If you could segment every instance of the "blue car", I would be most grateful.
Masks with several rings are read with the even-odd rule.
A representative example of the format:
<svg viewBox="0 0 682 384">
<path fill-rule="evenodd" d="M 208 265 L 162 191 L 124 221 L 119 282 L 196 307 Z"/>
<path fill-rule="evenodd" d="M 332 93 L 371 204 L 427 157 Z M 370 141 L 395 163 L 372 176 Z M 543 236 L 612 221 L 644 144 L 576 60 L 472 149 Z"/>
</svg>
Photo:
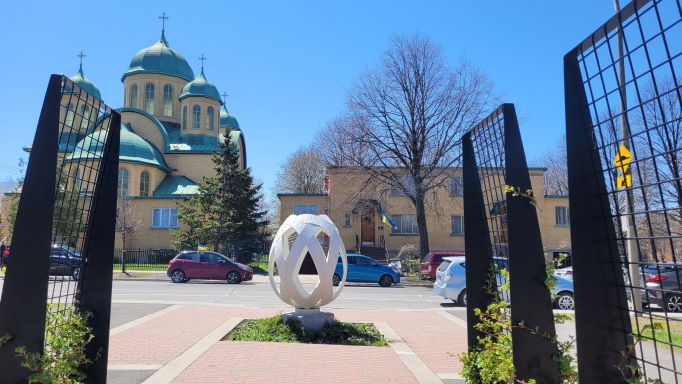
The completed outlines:
<svg viewBox="0 0 682 384">
<path fill-rule="evenodd" d="M 377 283 L 384 288 L 400 282 L 400 275 L 390 268 L 377 262 L 373 259 L 367 256 L 359 254 L 347 254 L 348 267 L 346 281 L 351 282 L 362 282 Z M 343 275 L 343 265 L 339 256 L 333 279 L 334 286 L 338 286 Z"/>
</svg>

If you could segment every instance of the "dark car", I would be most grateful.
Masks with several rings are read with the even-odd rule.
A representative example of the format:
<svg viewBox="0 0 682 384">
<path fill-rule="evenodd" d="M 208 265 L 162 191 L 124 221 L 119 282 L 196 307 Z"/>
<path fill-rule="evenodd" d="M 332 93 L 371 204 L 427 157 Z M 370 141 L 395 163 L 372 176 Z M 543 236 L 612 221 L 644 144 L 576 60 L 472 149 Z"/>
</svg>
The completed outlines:
<svg viewBox="0 0 682 384">
<path fill-rule="evenodd" d="M 237 284 L 243 281 L 247 281 L 253 279 L 253 269 L 243 264 L 231 261 L 225 256 L 214 252 L 200 251 L 184 251 L 177 255 L 169 262 L 167 274 L 174 283 L 183 283 L 193 279 L 226 280 L 228 284 Z"/>
<path fill-rule="evenodd" d="M 426 280 L 436 280 L 436 270 L 443 260 L 444 257 L 457 256 L 464 256 L 464 252 L 431 252 L 424 256 L 421 262 L 420 267 L 420 275 L 421 279 Z"/>
<path fill-rule="evenodd" d="M 682 312 L 682 285 L 681 281 L 682 273 L 682 266 L 678 265 L 673 267 L 657 268 L 662 273 L 645 273 L 647 293 L 649 302 L 661 306 L 665 311 L 672 312 Z"/>
<path fill-rule="evenodd" d="M 73 248 L 55 244 L 52 248 L 50 259 L 50 264 L 49 275 L 59 275 L 70 276 L 76 280 L 80 277 L 82 264 L 82 260 L 80 252 Z"/>
</svg>

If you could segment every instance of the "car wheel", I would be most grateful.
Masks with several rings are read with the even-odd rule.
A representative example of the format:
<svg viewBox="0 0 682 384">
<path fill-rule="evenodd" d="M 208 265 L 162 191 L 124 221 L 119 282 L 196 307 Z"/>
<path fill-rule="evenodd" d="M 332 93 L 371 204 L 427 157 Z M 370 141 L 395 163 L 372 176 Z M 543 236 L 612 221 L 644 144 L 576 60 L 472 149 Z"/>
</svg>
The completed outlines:
<svg viewBox="0 0 682 384">
<path fill-rule="evenodd" d="M 340 285 L 341 277 L 337 274 L 335 273 L 333 276 L 333 286 L 338 286 Z"/>
<path fill-rule="evenodd" d="M 181 270 L 174 270 L 171 274 L 171 278 L 172 282 L 177 283 L 182 283 L 186 281 L 186 277 L 185 273 Z"/>
<path fill-rule="evenodd" d="M 573 294 L 569 292 L 560 292 L 555 301 L 555 304 L 558 309 L 567 310 L 575 310 L 575 304 Z"/>
<path fill-rule="evenodd" d="M 385 287 L 390 287 L 393 283 L 393 278 L 389 275 L 382 275 L 379 281 L 380 286 Z"/>
<path fill-rule="evenodd" d="M 682 295 L 676 294 L 667 294 L 664 301 L 665 305 L 665 308 L 667 312 L 682 312 Z"/>
<path fill-rule="evenodd" d="M 227 283 L 230 284 L 238 284 L 241 282 L 241 278 L 238 272 L 234 271 L 232 271 L 228 273 L 227 278 Z"/>
<path fill-rule="evenodd" d="M 81 272 L 81 268 L 79 267 L 77 267 L 72 270 L 71 276 L 74 280 L 78 280 L 80 277 Z"/>
<path fill-rule="evenodd" d="M 467 303 L 467 299 L 466 290 L 462 290 L 458 296 L 457 303 L 461 306 L 465 306 L 466 308 Z"/>
</svg>

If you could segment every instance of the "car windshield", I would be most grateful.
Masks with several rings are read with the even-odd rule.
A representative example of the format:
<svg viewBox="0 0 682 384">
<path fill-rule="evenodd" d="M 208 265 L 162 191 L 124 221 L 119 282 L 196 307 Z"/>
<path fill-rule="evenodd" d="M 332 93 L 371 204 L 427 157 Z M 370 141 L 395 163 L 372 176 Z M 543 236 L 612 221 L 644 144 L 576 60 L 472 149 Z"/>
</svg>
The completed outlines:
<svg viewBox="0 0 682 384">
<path fill-rule="evenodd" d="M 442 272 L 445 271 L 452 262 L 451 260 L 443 260 L 443 261 L 438 268 L 438 271 Z"/>
<path fill-rule="evenodd" d="M 424 256 L 422 260 L 422 263 L 426 263 L 429 262 L 431 255 L 432 254 L 428 254 Z"/>
</svg>

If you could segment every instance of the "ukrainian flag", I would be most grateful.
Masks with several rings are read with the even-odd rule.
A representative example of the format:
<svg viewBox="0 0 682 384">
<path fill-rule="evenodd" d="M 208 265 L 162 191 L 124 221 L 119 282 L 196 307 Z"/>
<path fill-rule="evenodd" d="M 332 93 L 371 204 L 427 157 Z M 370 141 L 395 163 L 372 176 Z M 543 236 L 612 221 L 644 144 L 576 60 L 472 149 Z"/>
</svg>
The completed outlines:
<svg viewBox="0 0 682 384">
<path fill-rule="evenodd" d="M 398 228 L 396 224 L 384 213 L 382 213 L 382 222 L 387 225 L 390 225 L 393 229 L 397 229 Z"/>
<path fill-rule="evenodd" d="M 200 251 L 208 251 L 208 247 L 203 245 L 204 244 L 198 243 L 197 246 L 197 250 Z"/>
</svg>

